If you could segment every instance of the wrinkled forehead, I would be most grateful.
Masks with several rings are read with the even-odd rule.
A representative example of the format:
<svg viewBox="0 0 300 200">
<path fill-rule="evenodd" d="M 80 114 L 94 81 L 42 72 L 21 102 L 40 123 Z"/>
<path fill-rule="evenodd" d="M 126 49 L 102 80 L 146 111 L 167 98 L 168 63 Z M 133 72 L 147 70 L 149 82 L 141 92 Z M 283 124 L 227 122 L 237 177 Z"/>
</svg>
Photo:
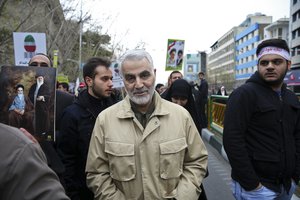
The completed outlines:
<svg viewBox="0 0 300 200">
<path fill-rule="evenodd" d="M 143 59 L 130 59 L 124 60 L 124 62 L 122 64 L 122 70 L 123 74 L 137 74 L 143 71 L 148 71 L 152 72 L 154 69 L 150 62 L 145 58 L 141 58 Z"/>
<path fill-rule="evenodd" d="M 33 59 L 31 59 L 29 64 L 35 62 L 41 63 L 44 62 L 48 64 L 49 67 L 51 65 L 50 61 L 46 56 L 42 55 L 36 55 L 31 58 Z"/>
<path fill-rule="evenodd" d="M 172 79 L 177 78 L 182 78 L 182 74 L 180 73 L 173 73 L 171 76 Z"/>
</svg>

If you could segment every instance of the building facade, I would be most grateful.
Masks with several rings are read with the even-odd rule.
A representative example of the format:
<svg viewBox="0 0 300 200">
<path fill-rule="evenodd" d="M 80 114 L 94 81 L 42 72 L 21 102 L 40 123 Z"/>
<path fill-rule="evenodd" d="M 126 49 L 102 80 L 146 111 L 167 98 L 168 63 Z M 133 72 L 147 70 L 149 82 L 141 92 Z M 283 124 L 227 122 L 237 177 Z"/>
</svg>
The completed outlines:
<svg viewBox="0 0 300 200">
<path fill-rule="evenodd" d="M 190 82 L 193 81 L 194 83 L 198 83 L 198 74 L 199 72 L 203 72 L 206 73 L 206 63 L 207 56 L 206 52 L 202 51 L 197 52 L 199 53 L 190 54 L 186 54 L 186 55 L 184 58 L 184 65 L 183 74 L 185 79 Z"/>
<path fill-rule="evenodd" d="M 236 81 L 235 82 L 235 87 L 239 87 L 241 85 L 257 70 L 256 49 L 259 42 L 261 40 L 264 38 L 264 28 L 272 23 L 272 17 L 264 15 L 260 13 L 257 13 L 253 15 L 248 15 L 246 19 L 239 27 L 245 27 L 245 29 L 235 37 L 236 51 L 236 56 L 235 77 Z"/>
<path fill-rule="evenodd" d="M 272 23 L 264 28 L 264 39 L 277 38 L 287 40 L 285 41 L 289 42 L 289 18 L 282 18 L 278 20 L 277 21 Z"/>
<path fill-rule="evenodd" d="M 209 85 L 211 91 L 217 91 L 220 86 L 224 85 L 227 90 L 230 91 L 233 89 L 235 81 L 235 59 L 236 55 L 235 44 L 235 36 L 245 28 L 241 27 L 234 27 L 214 43 L 211 47 L 212 51 L 208 54 L 207 63 L 207 77 Z"/>
<path fill-rule="evenodd" d="M 290 8 L 291 6 L 290 13 L 290 31 L 289 29 L 290 34 L 289 43 L 291 52 L 292 60 L 292 68 L 299 68 L 300 66 L 300 0 L 291 0 L 290 3 Z"/>
</svg>

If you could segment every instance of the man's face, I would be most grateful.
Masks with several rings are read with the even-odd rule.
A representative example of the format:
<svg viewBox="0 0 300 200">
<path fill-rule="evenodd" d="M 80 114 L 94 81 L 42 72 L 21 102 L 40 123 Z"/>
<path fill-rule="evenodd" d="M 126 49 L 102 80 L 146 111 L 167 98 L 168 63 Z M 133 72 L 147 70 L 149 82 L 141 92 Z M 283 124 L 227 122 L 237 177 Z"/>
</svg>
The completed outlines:
<svg viewBox="0 0 300 200">
<path fill-rule="evenodd" d="M 183 53 L 182 55 L 182 53 L 178 53 L 178 58 L 182 58 Z"/>
<path fill-rule="evenodd" d="M 42 84 L 44 81 L 44 77 L 42 76 L 38 76 L 37 78 L 37 82 L 38 84 Z"/>
<path fill-rule="evenodd" d="M 204 77 L 204 75 L 203 74 L 199 74 L 199 78 L 201 81 Z"/>
<path fill-rule="evenodd" d="M 160 94 L 165 90 L 164 86 L 162 86 L 158 88 L 157 92 Z"/>
<path fill-rule="evenodd" d="M 286 61 L 284 58 L 278 55 L 274 54 L 268 54 L 270 55 L 265 55 L 261 57 L 258 63 L 258 70 L 259 74 L 263 80 L 272 86 L 277 86 L 281 85 L 286 74 L 287 70 L 289 70 L 291 65 L 291 63 Z"/>
<path fill-rule="evenodd" d="M 17 89 L 17 93 L 19 94 L 23 94 L 23 89 L 24 88 L 20 87 L 18 88 Z"/>
<path fill-rule="evenodd" d="M 173 60 L 175 57 L 176 53 L 177 52 L 173 51 L 170 53 L 170 56 Z"/>
<path fill-rule="evenodd" d="M 170 80 L 171 84 L 178 79 L 182 79 L 182 74 L 180 73 L 173 73 L 171 76 Z"/>
<path fill-rule="evenodd" d="M 123 74 L 124 78 L 123 79 L 126 91 L 129 96 L 129 97 L 135 104 L 140 105 L 146 105 L 150 103 L 155 89 L 154 85 L 155 83 L 155 75 L 153 69 L 145 58 L 141 60 L 128 60 L 123 63 L 123 68 L 122 66 Z"/>
<path fill-rule="evenodd" d="M 67 89 L 62 86 L 64 85 L 59 85 L 57 89 L 63 91 L 67 91 Z"/>
<path fill-rule="evenodd" d="M 46 56 L 42 55 L 35 55 L 30 61 L 29 66 L 44 67 L 51 67 L 50 61 Z"/>
<path fill-rule="evenodd" d="M 112 72 L 112 71 L 104 66 L 97 66 L 95 70 L 96 74 L 94 78 L 94 79 L 87 77 L 85 78 L 86 80 L 89 94 L 96 98 L 106 98 L 111 96 L 113 83 L 112 82 L 112 77 L 113 79 Z"/>
</svg>

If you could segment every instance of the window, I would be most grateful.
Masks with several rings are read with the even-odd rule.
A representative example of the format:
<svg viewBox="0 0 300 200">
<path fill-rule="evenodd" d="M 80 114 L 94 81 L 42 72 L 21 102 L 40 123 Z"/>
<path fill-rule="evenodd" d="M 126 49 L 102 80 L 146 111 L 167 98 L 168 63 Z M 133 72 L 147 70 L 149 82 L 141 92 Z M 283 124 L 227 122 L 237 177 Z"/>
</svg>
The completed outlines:
<svg viewBox="0 0 300 200">
<path fill-rule="evenodd" d="M 295 39 L 296 35 L 296 31 L 293 31 L 292 34 L 292 39 Z"/>
<path fill-rule="evenodd" d="M 297 19 L 297 14 L 299 13 L 294 13 L 292 16 L 292 22 L 295 22 Z"/>
</svg>

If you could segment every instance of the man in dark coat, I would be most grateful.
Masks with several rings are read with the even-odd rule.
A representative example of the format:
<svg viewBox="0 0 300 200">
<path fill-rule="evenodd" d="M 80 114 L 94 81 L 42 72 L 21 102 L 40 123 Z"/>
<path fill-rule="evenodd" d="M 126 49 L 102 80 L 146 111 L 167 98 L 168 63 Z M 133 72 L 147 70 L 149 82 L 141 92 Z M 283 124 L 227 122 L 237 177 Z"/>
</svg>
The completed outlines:
<svg viewBox="0 0 300 200">
<path fill-rule="evenodd" d="M 93 193 L 87 188 L 86 183 L 85 167 L 90 139 L 96 118 L 101 111 L 115 103 L 111 97 L 112 91 L 112 72 L 109 67 L 111 62 L 101 58 L 92 58 L 83 66 L 83 76 L 87 87 L 88 88 L 80 92 L 74 103 L 65 109 L 62 116 L 60 133 L 57 139 L 57 145 L 58 151 L 66 170 L 64 174 L 65 187 L 68 196 L 73 200 L 90 200 L 94 199 Z"/>
<path fill-rule="evenodd" d="M 64 167 L 59 157 L 56 152 L 55 145 L 54 141 L 40 140 L 39 143 L 45 154 L 47 158 L 47 162 L 49 167 L 58 175 L 63 185 L 62 177 L 61 179 L 62 174 L 64 171 Z M 66 107 L 72 103 L 74 99 L 74 95 L 57 90 L 56 91 L 56 99 L 55 103 L 56 111 L 55 115 L 56 125 L 55 127 L 56 131 L 56 138 L 59 131 L 59 123 L 61 118 L 62 112 Z M 51 59 L 46 55 L 42 53 L 38 53 L 34 56 L 33 56 L 29 62 L 29 66 L 40 67 L 51 67 L 52 65 Z"/>
<path fill-rule="evenodd" d="M 258 45 L 256 52 L 258 60 L 258 71 L 253 74 L 245 84 L 233 91 L 228 100 L 225 114 L 223 144 L 232 168 L 233 189 L 233 193 L 237 199 L 241 199 L 242 195 L 244 200 L 252 199 L 280 199 L 284 200 L 291 199 L 300 176 L 300 104 L 295 94 L 291 91 L 287 89 L 283 81 L 287 71 L 291 65 L 291 58 L 289 52 L 289 48 L 286 42 L 280 39 L 270 39 L 264 41 Z"/>
<path fill-rule="evenodd" d="M 45 135 L 48 130 L 50 125 L 49 122 L 49 110 L 50 92 L 49 88 L 45 82 L 44 81 L 44 75 L 40 74 L 37 74 L 36 77 L 36 83 L 35 83 L 30 87 L 28 95 L 31 101 L 34 105 L 35 110 L 34 121 L 35 132 L 34 133 L 35 135 L 40 136 Z"/>
<path fill-rule="evenodd" d="M 200 119 L 201 125 L 202 128 L 206 128 L 208 124 L 208 122 L 206 114 L 206 107 L 208 100 L 208 84 L 206 80 L 205 81 L 205 76 L 204 72 L 199 72 L 198 75 L 200 81 L 199 86 L 197 86 L 198 91 L 198 95 L 196 95 L 196 103 L 199 115 L 200 115 Z"/>
</svg>

